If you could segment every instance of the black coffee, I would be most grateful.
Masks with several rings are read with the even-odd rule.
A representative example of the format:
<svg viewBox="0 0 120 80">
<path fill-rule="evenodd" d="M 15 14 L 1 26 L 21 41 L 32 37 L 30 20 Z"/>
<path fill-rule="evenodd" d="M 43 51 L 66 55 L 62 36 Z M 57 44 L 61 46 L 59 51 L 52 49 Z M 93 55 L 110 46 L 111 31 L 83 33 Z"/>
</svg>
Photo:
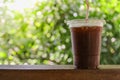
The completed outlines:
<svg viewBox="0 0 120 80">
<path fill-rule="evenodd" d="M 83 26 L 81 27 L 72 27 L 70 28 L 71 32 L 72 43 L 72 47 L 74 56 L 74 63 L 77 69 L 96 69 L 98 67 L 99 63 L 100 52 L 101 44 L 101 37 L 102 27 L 98 26 Z"/>
</svg>

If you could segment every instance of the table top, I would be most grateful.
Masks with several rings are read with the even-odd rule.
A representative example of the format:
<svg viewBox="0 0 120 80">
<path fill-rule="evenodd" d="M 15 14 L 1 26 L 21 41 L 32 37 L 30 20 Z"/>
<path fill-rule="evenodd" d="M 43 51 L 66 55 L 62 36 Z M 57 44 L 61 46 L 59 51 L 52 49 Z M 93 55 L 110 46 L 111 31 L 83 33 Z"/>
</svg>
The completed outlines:
<svg viewBox="0 0 120 80">
<path fill-rule="evenodd" d="M 10 69 L 14 70 L 12 69 L 17 70 L 48 70 L 59 69 L 57 70 L 64 69 L 74 69 L 74 66 L 72 65 L 0 65 L 0 69 L 4 70 L 5 69 Z M 120 69 L 120 65 L 101 65 L 100 64 L 99 69 Z"/>
<path fill-rule="evenodd" d="M 72 65 L 0 65 L 0 80 L 120 80 L 120 65 L 101 65 L 100 64 L 99 69 L 74 69 L 74 66 Z"/>
</svg>

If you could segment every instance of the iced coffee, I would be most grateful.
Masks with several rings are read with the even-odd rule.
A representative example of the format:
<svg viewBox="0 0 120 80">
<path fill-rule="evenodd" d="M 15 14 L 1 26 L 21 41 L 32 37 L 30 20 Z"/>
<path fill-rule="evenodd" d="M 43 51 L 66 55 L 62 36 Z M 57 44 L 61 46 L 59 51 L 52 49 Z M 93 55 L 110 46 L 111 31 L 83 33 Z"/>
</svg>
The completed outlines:
<svg viewBox="0 0 120 80">
<path fill-rule="evenodd" d="M 84 20 L 76 19 L 78 20 L 74 20 L 68 21 L 68 24 L 70 28 L 71 33 L 72 47 L 73 54 L 74 58 L 74 64 L 76 69 L 97 69 L 98 66 L 100 61 L 100 57 L 101 43 L 101 35 L 104 21 L 102 20 L 93 19 L 89 19 L 87 22 L 83 19 Z"/>
</svg>

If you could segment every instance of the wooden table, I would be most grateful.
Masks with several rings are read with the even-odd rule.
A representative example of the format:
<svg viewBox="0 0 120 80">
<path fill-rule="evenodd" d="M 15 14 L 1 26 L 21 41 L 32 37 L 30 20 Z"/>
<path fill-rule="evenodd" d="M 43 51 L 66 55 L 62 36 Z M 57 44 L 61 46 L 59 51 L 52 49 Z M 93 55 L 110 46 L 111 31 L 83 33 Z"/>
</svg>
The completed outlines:
<svg viewBox="0 0 120 80">
<path fill-rule="evenodd" d="M 52 66 L 48 65 L 0 65 L 0 80 L 120 80 L 120 66 L 118 65 L 102 65 L 98 67 L 101 69 L 93 70 L 78 70 L 74 69 L 74 66 L 70 65 L 50 65 Z"/>
</svg>

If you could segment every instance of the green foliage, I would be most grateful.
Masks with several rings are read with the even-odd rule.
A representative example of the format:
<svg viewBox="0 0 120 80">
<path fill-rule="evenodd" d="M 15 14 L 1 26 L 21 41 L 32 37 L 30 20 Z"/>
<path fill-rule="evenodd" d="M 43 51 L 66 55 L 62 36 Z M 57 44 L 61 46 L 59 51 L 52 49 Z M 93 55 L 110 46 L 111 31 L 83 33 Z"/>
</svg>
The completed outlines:
<svg viewBox="0 0 120 80">
<path fill-rule="evenodd" d="M 71 47 L 70 32 L 68 27 L 64 21 L 67 20 L 74 19 L 85 18 L 85 9 L 86 11 L 85 3 L 81 0 L 46 0 L 42 2 L 36 2 L 34 8 L 30 9 L 25 9 L 23 13 L 16 11 L 12 11 L 7 8 L 9 7 L 4 6 L 0 8 L 0 26 L 1 24 L 0 31 L 0 64 L 72 64 L 73 59 L 72 56 Z M 120 1 L 116 0 L 98 0 L 94 1 L 91 1 L 90 4 L 91 8 L 90 9 L 90 18 L 94 18 L 105 19 L 106 23 L 104 27 L 102 39 L 101 60 L 101 64 L 120 64 L 119 59 L 120 61 L 120 39 L 119 41 L 120 35 L 120 18 Z"/>
</svg>

